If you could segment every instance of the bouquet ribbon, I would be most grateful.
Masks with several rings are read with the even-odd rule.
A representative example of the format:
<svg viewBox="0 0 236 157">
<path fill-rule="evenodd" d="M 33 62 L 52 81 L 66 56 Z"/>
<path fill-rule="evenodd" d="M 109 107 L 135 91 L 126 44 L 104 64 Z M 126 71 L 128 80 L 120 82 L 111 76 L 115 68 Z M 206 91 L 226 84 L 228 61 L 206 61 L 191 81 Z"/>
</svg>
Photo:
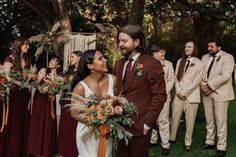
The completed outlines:
<svg viewBox="0 0 236 157">
<path fill-rule="evenodd" d="M 36 88 L 35 90 L 34 86 L 31 90 L 31 96 L 29 100 L 28 106 L 28 110 L 30 110 L 30 114 L 32 115 L 33 105 L 34 96 Z"/>
<path fill-rule="evenodd" d="M 54 95 L 50 96 L 49 97 L 51 110 L 51 115 L 52 119 L 55 119 L 55 113 L 53 104 L 56 98 L 56 96 Z"/>
<path fill-rule="evenodd" d="M 98 152 L 98 156 L 96 157 L 105 157 L 106 153 L 106 137 L 109 132 L 110 132 L 110 127 L 109 129 L 108 125 L 104 124 L 102 124 L 98 126 L 99 133 L 100 133 L 99 141 Z"/>
<path fill-rule="evenodd" d="M 4 99 L 2 99 L 3 108 L 2 117 L 2 122 L 0 130 L 1 133 L 3 130 L 5 125 L 7 125 L 9 112 L 9 103 L 7 100 L 6 103 Z"/>
</svg>

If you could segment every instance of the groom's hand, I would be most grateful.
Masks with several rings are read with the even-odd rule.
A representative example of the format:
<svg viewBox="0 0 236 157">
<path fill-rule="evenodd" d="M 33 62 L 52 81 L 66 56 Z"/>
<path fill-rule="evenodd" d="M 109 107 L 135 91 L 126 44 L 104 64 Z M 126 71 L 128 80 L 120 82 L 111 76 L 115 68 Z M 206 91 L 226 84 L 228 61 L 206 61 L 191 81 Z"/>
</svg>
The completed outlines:
<svg viewBox="0 0 236 157">
<path fill-rule="evenodd" d="M 151 129 L 151 127 L 147 126 L 149 125 L 144 124 L 143 134 L 146 135 L 147 134 L 149 129 Z"/>
<path fill-rule="evenodd" d="M 145 129 L 144 127 L 143 134 L 146 135 L 147 134 L 149 129 Z"/>
</svg>

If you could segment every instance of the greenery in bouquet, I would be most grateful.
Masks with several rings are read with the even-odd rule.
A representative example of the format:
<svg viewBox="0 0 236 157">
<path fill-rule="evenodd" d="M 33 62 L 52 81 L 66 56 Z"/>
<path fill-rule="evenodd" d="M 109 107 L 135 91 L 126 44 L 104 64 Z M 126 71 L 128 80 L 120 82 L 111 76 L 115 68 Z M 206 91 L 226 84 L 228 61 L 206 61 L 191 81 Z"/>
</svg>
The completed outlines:
<svg viewBox="0 0 236 157">
<path fill-rule="evenodd" d="M 65 90 L 69 90 L 70 86 L 70 84 L 66 83 L 62 77 L 58 76 L 54 78 L 53 81 L 52 81 L 48 79 L 41 84 L 39 84 L 38 83 L 37 88 L 40 92 L 41 93 L 51 96 L 54 95 L 59 94 L 63 91 Z"/>
<path fill-rule="evenodd" d="M 35 65 L 33 66 L 31 66 L 28 70 L 27 68 L 23 68 L 22 71 L 19 71 L 11 70 L 10 75 L 10 77 L 14 80 L 18 81 L 20 84 L 19 83 L 20 89 L 29 87 L 30 85 L 34 85 L 36 81 L 37 77 L 37 69 Z"/>
<path fill-rule="evenodd" d="M 8 79 L 7 78 L 4 73 L 0 72 L 0 97 L 5 101 L 9 100 L 8 99 L 8 97 L 9 93 L 8 90 L 11 86 L 11 81 Z"/>
<path fill-rule="evenodd" d="M 127 101 L 128 100 L 123 97 L 112 97 L 102 98 L 95 95 L 91 95 L 88 99 L 82 99 L 80 96 L 76 95 L 77 99 L 76 103 L 72 104 L 72 108 L 74 108 L 78 109 L 80 113 L 85 113 L 87 118 L 86 123 L 85 123 L 87 127 L 92 127 L 93 129 L 92 133 L 94 133 L 96 138 L 98 138 L 100 133 L 100 125 L 104 125 L 108 126 L 109 130 L 108 138 L 112 138 L 113 142 L 113 151 L 117 150 L 118 142 L 119 141 L 123 139 L 124 139 L 127 145 L 129 139 L 132 138 L 133 135 L 129 132 L 124 129 L 123 126 L 127 126 L 130 127 L 133 123 L 132 117 L 136 115 L 137 114 L 137 110 L 136 106 L 132 103 Z"/>
</svg>

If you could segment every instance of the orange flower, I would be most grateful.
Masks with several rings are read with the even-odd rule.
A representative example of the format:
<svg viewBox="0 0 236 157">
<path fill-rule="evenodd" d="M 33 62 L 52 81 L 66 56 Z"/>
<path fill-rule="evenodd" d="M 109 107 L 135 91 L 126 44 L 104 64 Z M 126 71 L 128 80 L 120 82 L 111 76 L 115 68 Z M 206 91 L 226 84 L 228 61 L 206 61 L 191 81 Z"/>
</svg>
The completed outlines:
<svg viewBox="0 0 236 157">
<path fill-rule="evenodd" d="M 25 80 L 27 77 L 27 73 L 23 71 L 22 74 L 22 78 Z"/>
<path fill-rule="evenodd" d="M 97 113 L 97 118 L 103 121 L 107 120 L 106 119 L 106 116 L 104 114 L 104 108 L 103 110 L 102 105 L 97 105 L 96 111 Z"/>
<path fill-rule="evenodd" d="M 113 100 L 112 99 L 108 99 L 107 102 L 107 107 L 106 105 L 105 109 L 108 115 L 114 115 L 115 112 L 113 111 L 115 111 L 113 105 Z"/>
<path fill-rule="evenodd" d="M 35 74 L 30 74 L 30 76 L 33 81 L 37 79 L 37 75 Z"/>
<path fill-rule="evenodd" d="M 0 76 L 0 84 L 4 84 L 8 82 L 6 81 L 8 81 L 6 77 Z"/>
<path fill-rule="evenodd" d="M 136 72 L 137 70 L 137 75 L 140 76 L 142 76 L 143 69 L 143 65 L 139 63 L 137 63 L 135 67 Z"/>
<path fill-rule="evenodd" d="M 142 69 L 143 67 L 143 65 L 139 63 L 137 65 L 137 69 Z"/>
</svg>

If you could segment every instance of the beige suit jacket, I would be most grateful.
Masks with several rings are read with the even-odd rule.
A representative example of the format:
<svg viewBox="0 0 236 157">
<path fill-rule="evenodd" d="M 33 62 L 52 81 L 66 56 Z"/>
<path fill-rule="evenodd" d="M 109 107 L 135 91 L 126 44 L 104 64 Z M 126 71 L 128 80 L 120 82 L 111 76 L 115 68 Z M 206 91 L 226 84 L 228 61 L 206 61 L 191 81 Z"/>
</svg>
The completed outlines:
<svg viewBox="0 0 236 157">
<path fill-rule="evenodd" d="M 166 85 L 167 101 L 165 102 L 170 102 L 171 100 L 170 92 L 173 87 L 175 81 L 175 77 L 173 65 L 170 61 L 164 60 L 163 63 L 164 77 Z"/>
<path fill-rule="evenodd" d="M 209 75 L 209 77 L 210 78 L 206 79 L 207 66 L 211 57 L 209 54 L 205 54 L 202 58 L 202 62 L 203 62 L 206 68 L 205 69 L 205 73 L 204 80 L 214 92 L 210 95 L 214 100 L 220 102 L 229 101 L 234 99 L 234 92 L 232 84 L 232 73 L 234 69 L 235 64 L 233 56 L 223 51 L 220 51 L 218 57 L 216 57 L 216 61 L 214 63 Z"/>
<path fill-rule="evenodd" d="M 188 99 L 186 100 L 190 103 L 200 103 L 200 84 L 204 74 L 204 66 L 201 60 L 200 61 L 197 57 L 193 57 L 193 58 L 188 69 L 187 70 L 184 74 L 182 79 L 179 82 L 176 78 L 176 84 L 175 83 L 176 93 L 180 93 Z M 176 66 L 176 76 L 177 78 L 177 75 L 181 59 L 179 59 Z"/>
<path fill-rule="evenodd" d="M 235 85 L 236 85 L 236 64 L 234 67 L 234 79 L 233 77 Z"/>
</svg>

